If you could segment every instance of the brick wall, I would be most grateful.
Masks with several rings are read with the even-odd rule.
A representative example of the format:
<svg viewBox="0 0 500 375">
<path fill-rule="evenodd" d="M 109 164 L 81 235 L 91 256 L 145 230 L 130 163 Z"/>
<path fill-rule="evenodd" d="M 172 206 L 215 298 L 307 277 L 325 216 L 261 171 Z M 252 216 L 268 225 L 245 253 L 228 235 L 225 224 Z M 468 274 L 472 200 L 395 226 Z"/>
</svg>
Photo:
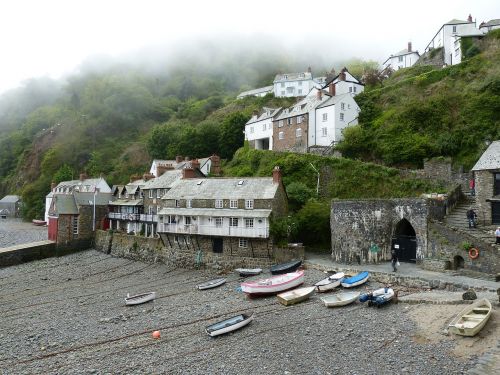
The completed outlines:
<svg viewBox="0 0 500 375">
<path fill-rule="evenodd" d="M 290 151 L 302 153 L 306 153 L 308 148 L 308 114 L 304 114 L 302 122 L 299 124 L 297 121 L 298 116 L 290 117 L 291 124 L 288 124 L 288 119 L 283 119 L 283 126 L 279 127 L 279 121 L 273 121 L 273 151 Z M 303 131 L 300 137 L 296 137 L 296 130 L 300 128 Z M 279 133 L 283 131 L 283 139 L 279 139 Z"/>
<path fill-rule="evenodd" d="M 475 183 L 476 199 L 476 203 L 479 209 L 477 213 L 479 221 L 485 225 L 491 225 L 492 221 L 492 211 L 491 204 L 492 203 L 485 201 L 493 196 L 494 188 L 494 176 L 493 171 L 475 171 Z"/>
</svg>

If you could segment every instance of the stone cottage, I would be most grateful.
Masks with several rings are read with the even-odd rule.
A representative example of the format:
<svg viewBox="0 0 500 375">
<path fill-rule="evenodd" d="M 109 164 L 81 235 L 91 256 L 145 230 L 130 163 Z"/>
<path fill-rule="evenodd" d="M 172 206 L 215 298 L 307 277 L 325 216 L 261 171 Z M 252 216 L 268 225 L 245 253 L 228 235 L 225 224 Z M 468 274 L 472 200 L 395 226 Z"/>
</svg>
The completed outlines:
<svg viewBox="0 0 500 375">
<path fill-rule="evenodd" d="M 14 195 L 7 195 L 0 200 L 0 217 L 20 217 L 21 203 L 22 205 L 21 197 Z"/>
</svg>

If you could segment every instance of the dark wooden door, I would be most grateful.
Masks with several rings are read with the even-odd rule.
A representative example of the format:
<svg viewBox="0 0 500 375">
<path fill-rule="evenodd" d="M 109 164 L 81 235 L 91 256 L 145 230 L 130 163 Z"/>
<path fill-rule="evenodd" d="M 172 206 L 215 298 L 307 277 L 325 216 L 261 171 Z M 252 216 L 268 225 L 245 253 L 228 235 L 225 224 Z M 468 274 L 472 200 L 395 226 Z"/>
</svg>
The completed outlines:
<svg viewBox="0 0 500 375">
<path fill-rule="evenodd" d="M 216 253 L 222 253 L 223 251 L 223 239 L 221 238 L 212 238 L 213 248 L 213 252 Z"/>
<path fill-rule="evenodd" d="M 500 224 L 500 202 L 491 202 L 492 214 L 492 224 Z"/>
<path fill-rule="evenodd" d="M 416 262 L 416 240 L 415 236 L 398 235 L 397 237 L 393 237 L 392 242 L 391 249 L 395 250 L 399 261 L 408 262 Z"/>
</svg>

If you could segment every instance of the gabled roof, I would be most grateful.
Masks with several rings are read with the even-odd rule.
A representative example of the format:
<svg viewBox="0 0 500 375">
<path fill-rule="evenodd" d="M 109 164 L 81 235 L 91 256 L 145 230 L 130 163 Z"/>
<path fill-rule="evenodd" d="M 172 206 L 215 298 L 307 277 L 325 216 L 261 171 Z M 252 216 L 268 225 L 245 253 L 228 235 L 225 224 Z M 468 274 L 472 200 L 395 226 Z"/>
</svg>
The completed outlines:
<svg viewBox="0 0 500 375">
<path fill-rule="evenodd" d="M 274 86 L 270 85 L 272 86 L 267 86 L 259 88 L 246 91 L 242 92 L 237 96 L 238 98 L 247 96 L 251 96 L 259 94 L 268 92 L 272 92 Z"/>
<path fill-rule="evenodd" d="M 262 111 L 264 111 L 259 115 L 255 115 L 245 124 L 247 125 L 270 118 L 272 118 L 277 115 L 282 108 L 271 108 L 263 107 Z"/>
<path fill-rule="evenodd" d="M 111 206 L 138 206 L 143 205 L 143 199 L 119 199 L 108 203 Z"/>
<path fill-rule="evenodd" d="M 336 104 L 342 100 L 348 99 L 350 100 L 351 98 L 354 102 L 355 101 L 350 93 L 347 93 L 343 94 L 330 97 L 316 108 L 321 108 L 331 106 Z"/>
<path fill-rule="evenodd" d="M 216 178 L 202 179 L 196 178 L 179 180 L 161 199 L 272 199 L 275 197 L 279 184 L 275 184 L 272 177 L 243 177 L 239 178 Z"/>
<path fill-rule="evenodd" d="M 364 84 L 358 79 L 354 76 L 344 67 L 339 74 L 328 80 L 322 88 L 324 89 L 328 87 L 329 84 L 333 82 L 335 84 L 340 81 L 339 78 L 341 73 L 344 72 L 350 75 L 354 80 L 347 80 L 346 78 L 345 82 L 355 83 L 364 86 Z"/>
<path fill-rule="evenodd" d="M 21 199 L 19 196 L 15 195 L 7 195 L 1 199 L 0 202 L 1 203 L 15 203 L 21 200 Z"/>
<path fill-rule="evenodd" d="M 500 140 L 492 142 L 486 150 L 481 156 L 477 162 L 472 169 L 472 171 L 487 170 L 491 170 L 500 169 Z"/>
<path fill-rule="evenodd" d="M 90 186 L 91 188 L 92 189 L 97 186 L 100 182 L 105 181 L 103 178 L 93 178 L 91 179 L 78 180 L 64 181 L 59 183 L 56 187 L 56 189 L 62 187 L 74 187 L 72 188 L 79 186 Z"/>
<path fill-rule="evenodd" d="M 449 21 L 444 24 L 445 25 L 450 25 L 465 24 L 472 23 L 474 22 L 469 22 L 465 20 L 463 20 L 453 19 Z"/>
<path fill-rule="evenodd" d="M 316 95 L 307 96 L 292 106 L 283 110 L 274 120 L 276 121 L 287 118 L 302 115 L 316 108 L 330 98 L 330 95 L 323 92 L 322 94 L 322 98 L 318 99 Z M 313 88 L 311 91 L 316 89 Z"/>
<path fill-rule="evenodd" d="M 495 26 L 500 25 L 500 19 L 493 19 L 489 21 L 480 25 L 480 28 L 484 27 Z"/>
<path fill-rule="evenodd" d="M 310 72 L 301 72 L 299 73 L 291 73 L 277 74 L 274 79 L 273 83 L 280 82 L 290 81 L 307 80 L 312 79 L 312 73 Z"/>
<path fill-rule="evenodd" d="M 157 177 L 146 182 L 142 188 L 143 190 L 152 189 L 167 189 L 171 187 L 173 183 L 182 178 L 182 170 L 178 169 L 173 170 L 168 170 L 163 173 L 160 177 Z"/>
<path fill-rule="evenodd" d="M 410 54 L 417 54 L 417 56 L 421 56 L 420 55 L 418 51 L 408 51 L 408 49 L 404 49 L 392 55 L 384 61 L 382 65 L 383 65 L 389 60 L 392 58 L 396 57 L 403 56 Z"/>
<path fill-rule="evenodd" d="M 76 192 L 76 191 L 70 194 L 58 193 L 54 193 L 51 205 L 48 211 L 52 214 L 71 214 L 75 215 L 79 213 L 79 207 L 84 206 L 93 206 L 95 201 L 95 206 L 107 206 L 113 199 L 112 193 L 103 193 L 99 192 L 94 194 L 93 192 Z"/>
</svg>

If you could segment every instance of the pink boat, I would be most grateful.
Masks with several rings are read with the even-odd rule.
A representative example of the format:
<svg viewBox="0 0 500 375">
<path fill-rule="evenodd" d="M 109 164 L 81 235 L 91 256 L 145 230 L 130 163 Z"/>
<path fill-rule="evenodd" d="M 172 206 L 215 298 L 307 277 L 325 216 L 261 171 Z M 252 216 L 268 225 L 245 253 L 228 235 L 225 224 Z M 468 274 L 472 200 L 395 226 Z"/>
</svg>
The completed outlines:
<svg viewBox="0 0 500 375">
<path fill-rule="evenodd" d="M 241 284 L 241 290 L 250 296 L 256 296 L 274 294 L 299 286 L 304 283 L 304 270 L 288 273 L 254 281 L 245 282 Z"/>
</svg>

